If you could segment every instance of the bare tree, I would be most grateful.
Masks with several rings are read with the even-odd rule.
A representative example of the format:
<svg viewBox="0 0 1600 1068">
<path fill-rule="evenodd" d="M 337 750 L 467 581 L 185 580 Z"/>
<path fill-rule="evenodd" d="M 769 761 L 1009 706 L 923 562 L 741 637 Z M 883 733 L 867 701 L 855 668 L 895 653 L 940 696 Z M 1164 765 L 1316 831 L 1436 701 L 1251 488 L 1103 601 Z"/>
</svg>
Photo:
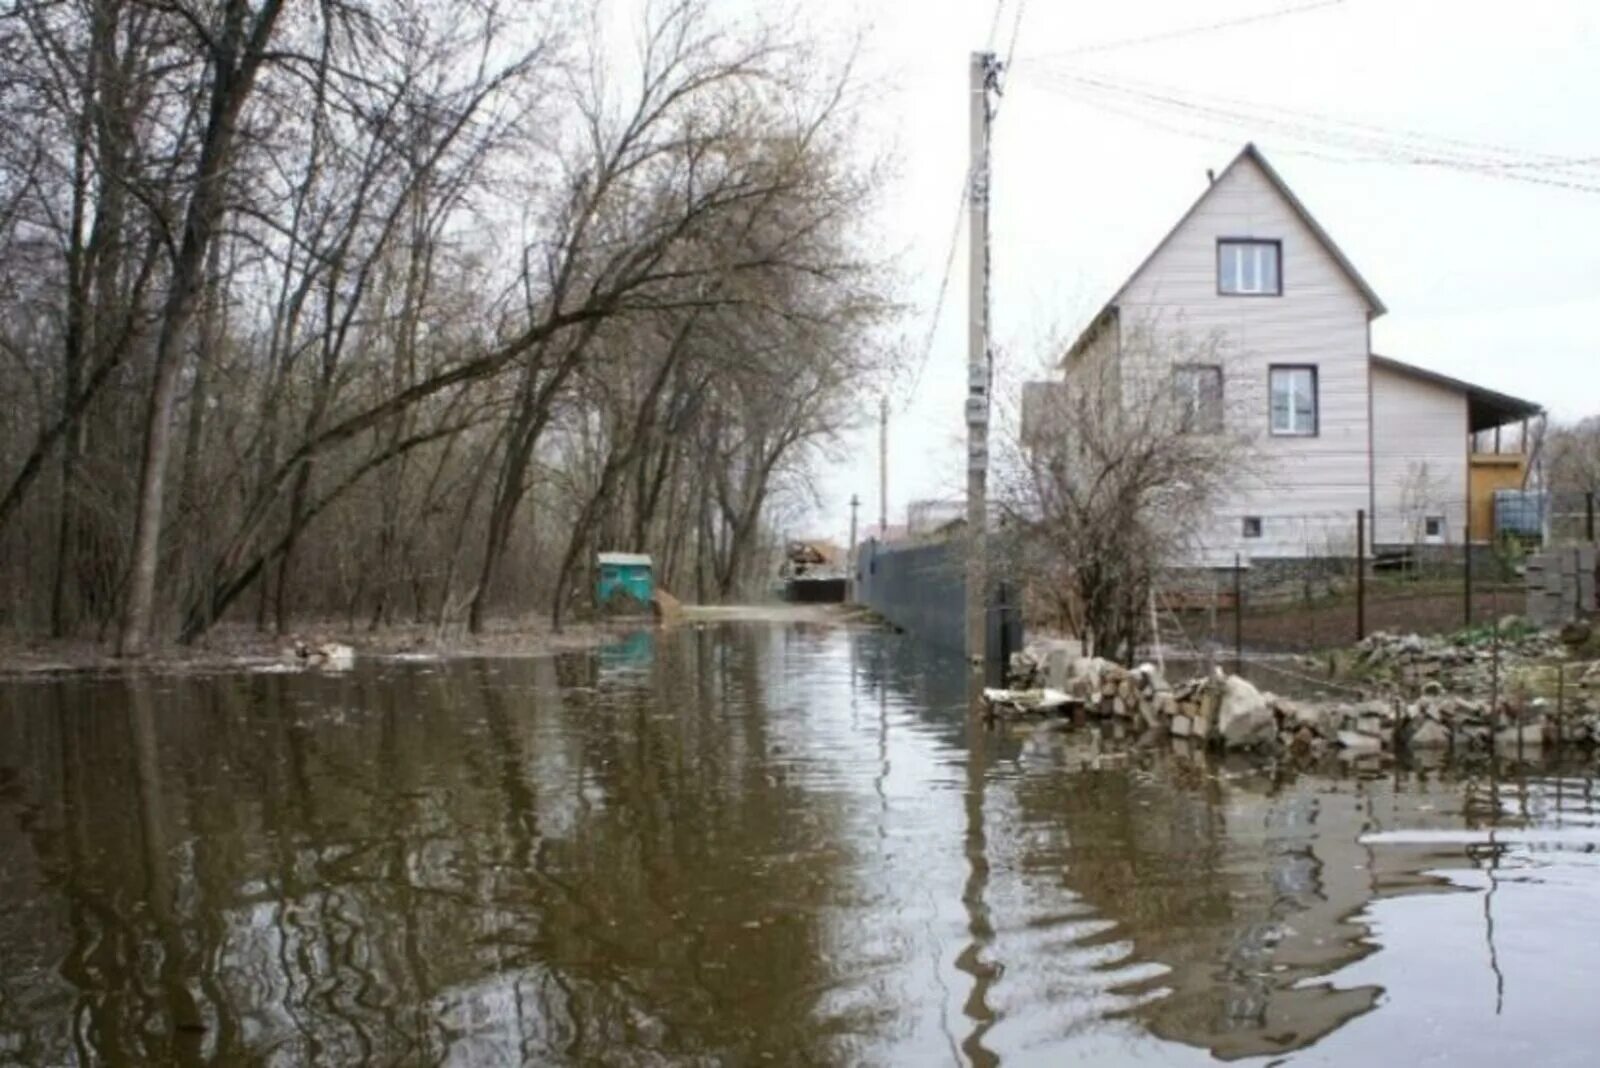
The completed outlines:
<svg viewBox="0 0 1600 1068">
<path fill-rule="evenodd" d="M 1019 565 L 1033 586 L 1050 598 L 1060 619 L 1097 654 L 1130 660 L 1147 633 L 1150 596 L 1164 570 L 1198 564 L 1213 513 L 1248 470 L 1250 442 L 1223 402 L 1227 360 L 1215 338 L 1192 342 L 1178 334 L 1131 326 L 1125 329 L 1120 357 L 1081 357 L 1062 380 L 1025 386 L 1021 435 L 1001 446 L 996 499 Z"/>
<path fill-rule="evenodd" d="M 0 101 L 17 120 L 0 131 L 0 533 L 4 623 L 64 633 L 121 620 L 119 647 L 136 656 L 171 622 L 186 640 L 231 617 L 287 629 L 301 613 L 338 613 L 379 627 L 405 613 L 443 622 L 465 605 L 479 627 L 490 605 L 559 611 L 602 542 L 657 553 L 662 575 L 726 597 L 755 574 L 775 505 L 802 493 L 821 449 L 852 418 L 851 391 L 885 359 L 873 336 L 889 307 L 875 256 L 855 235 L 876 181 L 855 143 L 847 105 L 850 72 L 820 65 L 806 44 L 759 25 L 721 20 L 706 0 L 650 5 L 636 66 L 604 55 L 602 22 L 569 22 L 567 8 L 426 0 L 331 1 L 300 9 L 268 0 L 149 4 L 126 0 L 20 0 L 0 23 Z"/>
<path fill-rule="evenodd" d="M 1550 487 L 1556 493 L 1600 493 L 1600 416 L 1590 416 L 1567 425 L 1553 426 L 1546 431 L 1544 443 L 1546 472 Z"/>
<path fill-rule="evenodd" d="M 215 21 L 208 24 L 179 7 L 191 21 L 205 62 L 207 85 L 203 98 L 204 126 L 187 203 L 182 212 L 181 234 L 173 251 L 154 353 L 154 375 L 144 429 L 128 588 L 117 646 L 120 656 L 142 655 L 153 634 L 159 547 L 173 412 L 180 381 L 184 340 L 199 299 L 207 253 L 225 206 L 225 182 L 234 152 L 240 117 L 268 53 L 283 0 L 263 0 L 257 9 L 244 0 L 225 0 Z"/>
</svg>

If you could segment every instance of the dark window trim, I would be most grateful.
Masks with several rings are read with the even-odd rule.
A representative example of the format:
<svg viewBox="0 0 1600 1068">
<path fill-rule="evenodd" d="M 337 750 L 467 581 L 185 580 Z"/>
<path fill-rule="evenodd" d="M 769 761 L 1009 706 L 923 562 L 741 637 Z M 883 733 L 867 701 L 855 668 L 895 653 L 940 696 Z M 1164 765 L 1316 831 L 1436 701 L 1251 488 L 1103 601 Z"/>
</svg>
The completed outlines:
<svg viewBox="0 0 1600 1068">
<path fill-rule="evenodd" d="M 1216 244 L 1215 267 L 1215 283 L 1217 295 L 1228 297 L 1282 297 L 1284 289 L 1284 260 L 1281 239 L 1271 239 L 1248 237 L 1225 237 L 1217 237 Z M 1252 292 L 1237 292 L 1224 290 L 1221 284 L 1222 278 L 1221 255 L 1224 244 L 1270 245 L 1275 246 L 1277 253 L 1277 286 L 1274 291 Z"/>
<path fill-rule="evenodd" d="M 1241 520 L 1241 537 L 1245 539 L 1259 539 L 1263 537 L 1264 525 L 1262 517 L 1258 516 L 1244 516 Z M 1252 524 L 1254 524 L 1254 532 L 1251 531 Z"/>
<path fill-rule="evenodd" d="M 1302 438 L 1316 438 L 1320 436 L 1321 424 L 1320 399 L 1320 378 L 1317 364 L 1301 363 L 1276 363 L 1268 365 L 1268 379 L 1267 400 L 1269 436 L 1279 438 L 1297 439 Z M 1274 428 L 1272 421 L 1272 377 L 1274 372 L 1279 370 L 1309 370 L 1311 374 L 1313 409 L 1313 427 L 1309 433 L 1302 432 L 1280 431 Z"/>
</svg>

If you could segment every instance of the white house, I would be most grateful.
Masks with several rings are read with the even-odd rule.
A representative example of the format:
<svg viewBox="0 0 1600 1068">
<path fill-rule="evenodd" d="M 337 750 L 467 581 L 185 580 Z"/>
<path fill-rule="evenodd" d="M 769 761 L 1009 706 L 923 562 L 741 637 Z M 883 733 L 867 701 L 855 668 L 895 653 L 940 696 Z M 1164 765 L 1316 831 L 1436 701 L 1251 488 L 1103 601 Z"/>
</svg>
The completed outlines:
<svg viewBox="0 0 1600 1068">
<path fill-rule="evenodd" d="M 1491 490 L 1523 485 L 1527 421 L 1542 416 L 1541 406 L 1371 353 L 1370 323 L 1387 310 L 1378 296 L 1253 144 L 1246 145 L 1100 310 L 1061 361 L 1067 389 L 1112 366 L 1119 382 L 1136 374 L 1135 352 L 1167 354 L 1162 368 L 1219 429 L 1251 438 L 1254 463 L 1202 536 L 1196 554 L 1207 562 L 1354 553 L 1357 510 L 1366 510 L 1371 547 L 1424 542 L 1461 544 L 1470 522 L 1473 541 L 1492 537 Z M 1502 453 L 1501 426 L 1517 426 L 1515 452 Z M 1474 452 L 1474 443 L 1493 433 L 1494 454 Z"/>
</svg>

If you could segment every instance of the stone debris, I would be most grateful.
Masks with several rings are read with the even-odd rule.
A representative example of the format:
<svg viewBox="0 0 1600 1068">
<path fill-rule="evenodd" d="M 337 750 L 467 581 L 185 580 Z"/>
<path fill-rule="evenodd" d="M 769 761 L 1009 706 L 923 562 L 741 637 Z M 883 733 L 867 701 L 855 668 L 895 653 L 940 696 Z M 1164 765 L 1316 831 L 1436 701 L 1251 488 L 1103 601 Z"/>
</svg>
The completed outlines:
<svg viewBox="0 0 1600 1068">
<path fill-rule="evenodd" d="M 1228 676 L 1222 679 L 1217 718 L 1217 730 L 1225 749 L 1255 749 L 1272 743 L 1278 735 L 1278 723 L 1274 712 L 1260 692 L 1249 681 L 1237 676 Z"/>
<path fill-rule="evenodd" d="M 1489 691 L 1496 641 L 1483 630 L 1452 637 L 1423 637 L 1416 634 L 1398 634 L 1380 631 L 1372 633 L 1355 646 L 1358 670 L 1372 678 L 1426 690 Z M 1517 663 L 1557 659 L 1567 655 L 1563 643 L 1554 632 L 1533 630 L 1520 618 L 1512 616 L 1499 621 L 1498 654 L 1503 671 Z"/>
<path fill-rule="evenodd" d="M 1063 709 L 1074 703 L 1069 695 L 1059 690 L 1048 688 L 1022 689 L 1006 689 L 986 688 L 982 695 L 991 716 L 1000 715 L 1043 715 Z"/>
<path fill-rule="evenodd" d="M 284 661 L 302 667 L 312 667 L 330 671 L 344 671 L 353 668 L 355 653 L 351 646 L 336 642 L 325 642 L 314 644 L 298 639 L 284 652 Z"/>
<path fill-rule="evenodd" d="M 1131 735 L 1180 738 L 1226 750 L 1319 754 L 1340 751 L 1355 755 L 1430 749 L 1487 753 L 1491 745 L 1502 753 L 1557 742 L 1600 746 L 1600 663 L 1570 674 L 1561 716 L 1548 699 L 1518 697 L 1502 685 L 1497 707 L 1490 708 L 1488 681 L 1470 697 L 1457 692 L 1456 678 L 1413 687 L 1416 699 L 1290 700 L 1262 691 L 1246 679 L 1216 669 L 1208 676 L 1171 684 L 1152 664 L 1128 668 L 1100 658 L 1066 655 L 1055 643 L 1041 642 L 1012 657 L 1013 680 L 1019 690 L 986 691 L 985 696 L 1000 715 L 1081 713 L 1088 718 L 1109 721 Z M 1422 664 L 1475 668 L 1490 652 L 1469 645 L 1405 635 L 1372 635 L 1358 648 L 1362 656 L 1408 667 Z M 1507 645 L 1524 656 L 1554 653 L 1555 638 L 1514 632 Z M 1028 695 L 1060 695 L 1048 701 Z"/>
</svg>

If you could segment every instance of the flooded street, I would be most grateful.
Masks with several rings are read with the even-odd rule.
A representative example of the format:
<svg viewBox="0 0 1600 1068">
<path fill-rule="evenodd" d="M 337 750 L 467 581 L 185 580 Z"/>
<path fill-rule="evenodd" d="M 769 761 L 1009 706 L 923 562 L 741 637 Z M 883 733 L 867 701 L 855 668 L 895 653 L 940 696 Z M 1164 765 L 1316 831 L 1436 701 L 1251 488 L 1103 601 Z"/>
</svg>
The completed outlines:
<svg viewBox="0 0 1600 1068">
<path fill-rule="evenodd" d="M 1165 749 L 1102 757 L 1088 733 L 988 731 L 967 715 L 964 667 L 921 657 L 902 635 L 824 626 L 733 623 L 637 636 L 584 656 L 444 662 L 359 662 L 350 674 L 232 674 L 0 682 L 0 1064 L 69 1064 L 1201 1064 L 1216 1059 L 1303 1064 L 1592 1064 L 1600 1030 L 1591 992 L 1600 977 L 1600 817 L 1590 762 L 1275 773 Z"/>
</svg>

